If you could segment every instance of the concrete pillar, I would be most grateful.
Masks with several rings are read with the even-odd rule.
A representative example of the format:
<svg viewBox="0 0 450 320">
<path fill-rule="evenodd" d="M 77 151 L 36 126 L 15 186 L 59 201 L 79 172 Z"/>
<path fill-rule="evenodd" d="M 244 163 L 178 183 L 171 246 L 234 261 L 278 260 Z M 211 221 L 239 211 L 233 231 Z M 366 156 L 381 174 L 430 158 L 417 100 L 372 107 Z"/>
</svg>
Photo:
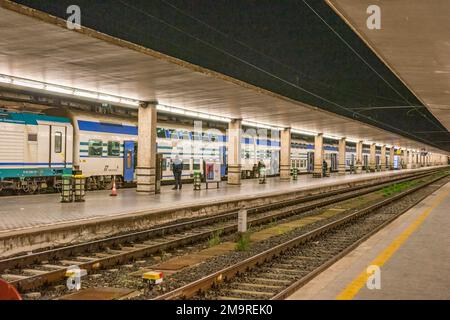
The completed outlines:
<svg viewBox="0 0 450 320">
<path fill-rule="evenodd" d="M 227 152 L 228 174 L 228 184 L 237 185 L 241 185 L 241 140 L 242 130 L 241 125 L 242 119 L 234 119 L 229 123 L 228 134 L 228 148 Z"/>
<path fill-rule="evenodd" d="M 381 171 L 385 171 L 386 169 L 386 145 L 383 145 L 381 148 L 381 154 L 380 158 L 381 157 L 380 161 Z"/>
<path fill-rule="evenodd" d="M 338 171 L 339 175 L 345 175 L 346 167 L 346 138 L 344 137 L 339 140 L 338 153 L 339 151 L 338 166 Z"/>
<path fill-rule="evenodd" d="M 394 170 L 394 159 L 395 153 L 395 149 L 393 146 L 390 148 L 389 159 L 389 168 L 390 170 Z"/>
<path fill-rule="evenodd" d="M 291 175 L 290 176 L 291 168 L 291 128 L 286 128 L 280 132 L 280 140 L 281 144 L 280 149 L 280 181 L 290 181 Z"/>
<path fill-rule="evenodd" d="M 406 166 L 407 164 L 407 169 L 411 169 L 413 168 L 412 164 L 413 158 L 412 152 L 413 151 L 409 150 L 407 152 L 407 161 Z"/>
<path fill-rule="evenodd" d="M 370 152 L 369 163 L 369 167 L 371 172 L 374 172 L 376 168 L 376 144 L 374 143 L 373 142 L 370 146 Z"/>
<path fill-rule="evenodd" d="M 356 173 L 360 173 L 362 172 L 363 156 L 362 152 L 363 150 L 363 141 L 360 141 L 356 143 Z"/>
<path fill-rule="evenodd" d="M 322 166 L 324 158 L 323 143 L 323 135 L 324 134 L 320 133 L 319 134 L 315 136 L 315 142 L 314 163 L 314 171 L 313 175 L 316 177 L 322 177 Z"/>
<path fill-rule="evenodd" d="M 408 158 L 408 153 L 407 149 L 403 149 L 402 152 L 402 158 L 403 164 L 405 167 L 406 168 L 407 168 Z"/>
<path fill-rule="evenodd" d="M 136 191 L 140 194 L 155 194 L 155 176 L 156 154 L 157 150 L 156 145 L 157 117 L 156 103 L 152 102 L 143 102 L 139 104 L 138 113 L 138 149 L 136 173 L 137 183 Z"/>
</svg>

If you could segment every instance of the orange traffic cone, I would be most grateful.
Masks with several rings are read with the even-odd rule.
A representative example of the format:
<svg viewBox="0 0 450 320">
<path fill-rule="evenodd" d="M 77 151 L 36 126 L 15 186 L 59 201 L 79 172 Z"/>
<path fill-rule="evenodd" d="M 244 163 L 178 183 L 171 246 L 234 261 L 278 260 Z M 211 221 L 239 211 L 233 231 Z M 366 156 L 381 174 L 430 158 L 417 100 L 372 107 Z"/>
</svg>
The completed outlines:
<svg viewBox="0 0 450 320">
<path fill-rule="evenodd" d="M 112 188 L 110 196 L 117 196 L 117 192 L 115 178 L 114 176 L 113 181 Z"/>
</svg>

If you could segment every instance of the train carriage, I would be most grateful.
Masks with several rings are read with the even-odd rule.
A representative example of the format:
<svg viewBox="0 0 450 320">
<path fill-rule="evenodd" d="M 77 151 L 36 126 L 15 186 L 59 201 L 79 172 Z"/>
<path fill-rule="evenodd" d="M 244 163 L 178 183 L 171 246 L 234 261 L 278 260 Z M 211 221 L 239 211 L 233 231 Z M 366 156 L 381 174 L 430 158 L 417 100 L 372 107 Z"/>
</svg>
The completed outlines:
<svg viewBox="0 0 450 320">
<path fill-rule="evenodd" d="M 62 174 L 72 174 L 72 149 L 73 129 L 69 119 L 62 117 L 56 117 L 40 114 L 0 111 L 0 190 L 20 190 L 26 193 L 33 193 L 49 187 L 59 190 Z"/>
</svg>

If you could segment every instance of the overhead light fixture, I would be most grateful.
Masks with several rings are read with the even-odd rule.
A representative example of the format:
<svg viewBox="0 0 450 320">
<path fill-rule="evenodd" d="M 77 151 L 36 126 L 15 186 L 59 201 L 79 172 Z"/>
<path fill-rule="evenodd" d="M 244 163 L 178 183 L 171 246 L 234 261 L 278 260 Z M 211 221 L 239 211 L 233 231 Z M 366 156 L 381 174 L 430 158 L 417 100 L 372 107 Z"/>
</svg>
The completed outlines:
<svg viewBox="0 0 450 320">
<path fill-rule="evenodd" d="M 119 97 L 111 96 L 112 95 L 99 94 L 98 97 L 99 100 L 102 100 L 115 103 L 120 103 L 120 99 Z"/>
<path fill-rule="evenodd" d="M 60 86 L 48 85 L 46 85 L 44 89 L 48 91 L 59 93 L 68 94 L 74 94 L 74 90 L 72 89 Z"/>
<path fill-rule="evenodd" d="M 272 130 L 281 131 L 282 129 L 282 128 L 265 124 L 263 123 L 259 123 L 259 122 L 243 120 L 240 124 L 244 125 L 257 128 L 258 129 L 268 129 Z"/>
<path fill-rule="evenodd" d="M 35 81 L 22 79 L 14 78 L 12 80 L 12 84 L 16 85 L 21 86 L 38 89 L 44 89 L 45 85 L 43 83 Z"/>
<path fill-rule="evenodd" d="M 89 98 L 94 99 L 98 99 L 98 93 L 91 92 L 82 90 L 75 90 L 74 93 L 74 95 Z"/>
<path fill-rule="evenodd" d="M 0 75 L 0 82 L 5 83 L 10 83 L 12 82 L 12 78 L 8 76 L 4 75 Z"/>
<path fill-rule="evenodd" d="M 139 106 L 139 102 L 140 101 L 131 99 L 125 98 L 120 98 L 120 103 L 123 104 L 133 106 L 137 106 L 135 107 Z"/>
<path fill-rule="evenodd" d="M 291 128 L 291 133 L 302 134 L 304 135 L 315 136 L 317 135 L 317 133 L 303 130 L 298 129 L 294 128 Z"/>
<path fill-rule="evenodd" d="M 0 83 L 8 84 L 52 92 L 57 93 L 71 95 L 91 99 L 104 101 L 112 103 L 117 103 L 134 107 L 138 107 L 141 101 L 133 99 L 96 92 L 82 89 L 78 89 L 70 87 L 55 84 L 51 84 L 38 81 L 0 74 Z M 229 117 L 216 115 L 188 110 L 182 108 L 165 106 L 157 104 L 157 109 L 161 111 L 178 114 L 191 116 L 196 118 L 212 120 L 229 123 L 232 119 Z M 242 121 L 242 124 L 245 125 L 257 128 L 263 128 L 280 131 L 284 128 L 254 121 Z M 290 132 L 312 136 L 315 136 L 319 133 L 292 128 Z M 357 143 L 362 140 L 351 138 L 347 138 L 346 141 Z M 323 137 L 340 140 L 339 137 L 327 134 Z M 438 71 L 435 73 L 449 73 L 446 71 Z M 368 144 L 371 142 L 363 142 Z"/>
</svg>

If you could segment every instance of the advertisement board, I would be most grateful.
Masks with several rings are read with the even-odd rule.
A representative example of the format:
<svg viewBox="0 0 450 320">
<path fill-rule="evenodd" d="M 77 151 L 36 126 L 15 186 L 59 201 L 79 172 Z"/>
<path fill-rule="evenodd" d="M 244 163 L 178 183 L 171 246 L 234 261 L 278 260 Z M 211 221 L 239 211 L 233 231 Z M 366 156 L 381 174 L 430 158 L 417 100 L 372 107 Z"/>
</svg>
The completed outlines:
<svg viewBox="0 0 450 320">
<path fill-rule="evenodd" d="M 219 182 L 221 181 L 221 177 L 220 170 L 221 172 L 221 167 L 219 162 L 206 162 L 205 165 L 205 176 L 206 182 Z"/>
</svg>

